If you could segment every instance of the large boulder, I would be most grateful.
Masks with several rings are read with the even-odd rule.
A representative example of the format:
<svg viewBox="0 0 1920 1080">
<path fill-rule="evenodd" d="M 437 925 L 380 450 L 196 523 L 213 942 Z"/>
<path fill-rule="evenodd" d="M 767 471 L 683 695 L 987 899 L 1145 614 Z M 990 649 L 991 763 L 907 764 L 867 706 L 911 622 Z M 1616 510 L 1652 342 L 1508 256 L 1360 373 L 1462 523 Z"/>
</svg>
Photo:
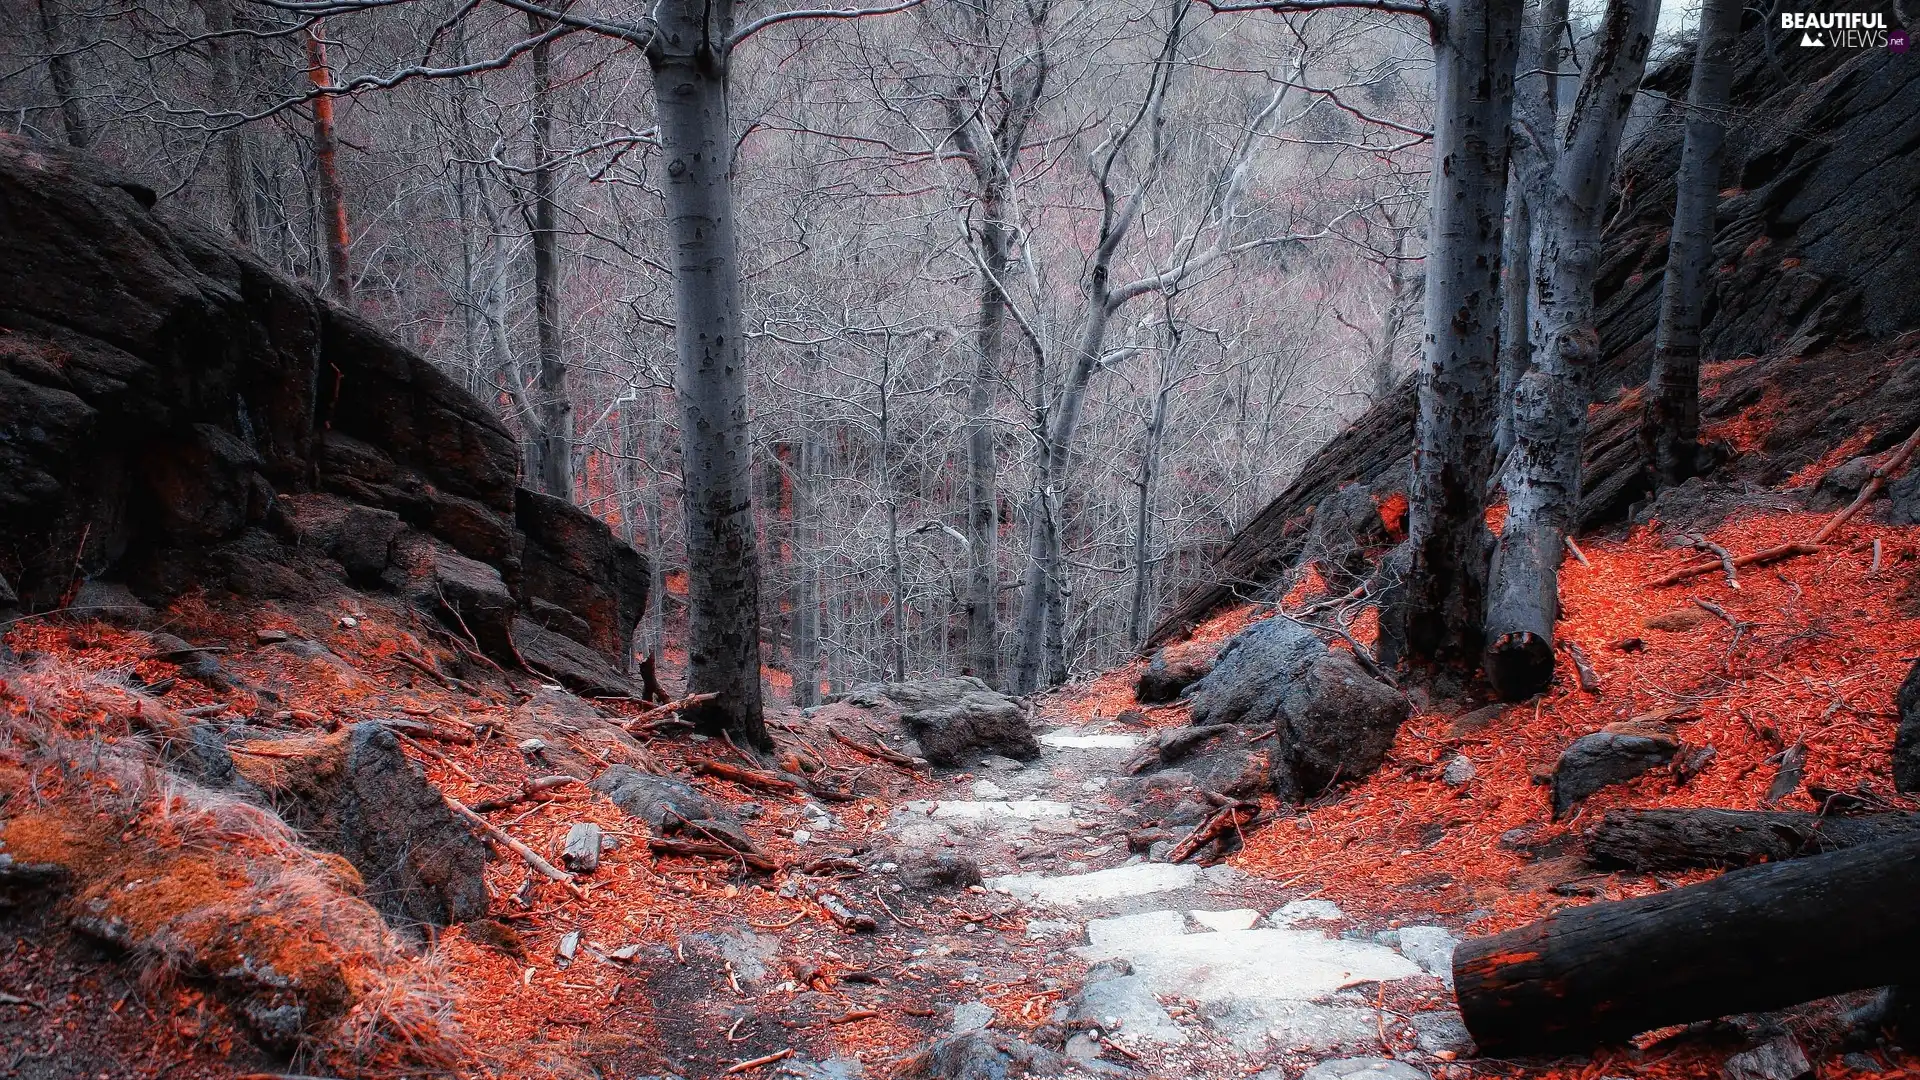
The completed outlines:
<svg viewBox="0 0 1920 1080">
<path fill-rule="evenodd" d="M 919 743 L 924 757 L 934 765 L 953 767 L 971 763 L 993 753 L 1024 762 L 1039 757 L 1040 747 L 1020 703 L 996 691 L 975 676 L 955 677 L 891 683 L 857 690 L 846 699 L 859 706 L 880 707 L 889 703 L 898 710 L 901 722 Z"/>
<path fill-rule="evenodd" d="M 1214 663 L 1213 650 L 1208 646 L 1192 643 L 1176 643 L 1157 650 L 1136 682 L 1136 700 L 1148 704 L 1165 703 L 1177 700 L 1185 689 L 1208 674 Z"/>
<path fill-rule="evenodd" d="M 365 880 L 367 900 L 391 919 L 404 924 L 442 925 L 484 917 L 489 903 L 483 875 L 487 851 L 403 751 L 392 731 L 378 723 L 360 723 L 329 734 L 280 738 L 250 738 L 246 730 L 199 725 L 191 735 L 188 760 L 204 783 L 233 790 L 268 804 L 319 847 L 345 857 Z"/>
<path fill-rule="evenodd" d="M 1892 769 L 1896 790 L 1905 793 L 1920 791 L 1920 660 L 1916 660 L 1897 692 L 1896 703 L 1900 717 L 1894 745 Z"/>
<path fill-rule="evenodd" d="M 578 641 L 614 659 L 617 668 L 626 671 L 633 631 L 645 611 L 651 572 L 644 555 L 614 536 L 606 523 L 570 503 L 523 487 L 516 491 L 516 522 L 522 538 L 520 557 L 522 589 L 530 619 L 548 629 Z"/>
<path fill-rule="evenodd" d="M 1173 770 L 1188 778 L 1198 790 L 1240 798 L 1256 796 L 1268 788 L 1271 766 L 1267 753 L 1252 741 L 1260 735 L 1236 724 L 1208 724 L 1162 730 L 1152 737 L 1128 764 L 1127 769 L 1132 774 L 1162 774 Z"/>
<path fill-rule="evenodd" d="M 667 837 L 679 835 L 717 840 L 743 850 L 752 850 L 754 845 L 735 816 L 683 781 L 641 772 L 626 766 L 616 765 L 607 769 L 591 781 L 589 787 L 602 794 L 628 814 L 643 821 L 656 836 Z"/>
<path fill-rule="evenodd" d="M 1601 730 L 1577 739 L 1564 750 L 1555 767 L 1552 778 L 1552 806 L 1555 819 L 1563 817 L 1583 800 L 1606 787 L 1628 781 L 1646 772 L 1669 764 L 1679 749 L 1679 742 L 1667 725 L 1640 721 L 1626 721 L 1609 725 Z"/>
<path fill-rule="evenodd" d="M 1275 734 L 1270 755 L 1273 789 L 1282 800 L 1298 802 L 1321 793 L 1338 780 L 1356 780 L 1372 774 L 1383 761 L 1409 711 L 1406 699 L 1370 674 L 1348 653 L 1332 650 L 1311 631 L 1285 619 L 1275 618 L 1254 624 L 1227 644 L 1210 674 L 1188 690 L 1195 725 L 1231 724 L 1273 728 Z"/>
</svg>

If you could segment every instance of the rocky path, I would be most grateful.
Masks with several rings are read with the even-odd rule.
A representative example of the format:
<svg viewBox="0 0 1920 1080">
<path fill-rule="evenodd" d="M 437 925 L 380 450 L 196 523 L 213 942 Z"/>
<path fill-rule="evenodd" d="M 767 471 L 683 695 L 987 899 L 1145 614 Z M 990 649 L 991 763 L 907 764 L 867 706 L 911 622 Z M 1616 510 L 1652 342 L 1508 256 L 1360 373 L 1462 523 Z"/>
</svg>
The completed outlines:
<svg viewBox="0 0 1920 1080">
<path fill-rule="evenodd" d="M 1164 862 L 1168 840 L 1143 853 L 1129 850 L 1129 833 L 1140 830 L 1140 815 L 1115 789 L 1128 790 L 1125 764 L 1152 731 L 1110 720 L 1042 732 L 1040 758 L 1026 764 L 995 756 L 943 783 L 934 797 L 898 805 L 881 832 L 897 851 L 950 852 L 975 859 L 1009 930 L 974 944 L 974 955 L 1050 971 L 1064 996 L 1050 1019 L 1067 1031 L 1065 1050 L 1071 1072 L 1089 1075 L 1292 1078 L 1380 1077 L 1410 1080 L 1452 1072 L 1447 1064 L 1470 1047 L 1446 986 L 1454 938 L 1444 927 L 1351 917 L 1329 899 L 1292 893 L 1285 884 L 1226 867 Z M 991 1009 L 963 1001 L 953 1010 L 957 1031 L 996 1022 Z"/>
</svg>

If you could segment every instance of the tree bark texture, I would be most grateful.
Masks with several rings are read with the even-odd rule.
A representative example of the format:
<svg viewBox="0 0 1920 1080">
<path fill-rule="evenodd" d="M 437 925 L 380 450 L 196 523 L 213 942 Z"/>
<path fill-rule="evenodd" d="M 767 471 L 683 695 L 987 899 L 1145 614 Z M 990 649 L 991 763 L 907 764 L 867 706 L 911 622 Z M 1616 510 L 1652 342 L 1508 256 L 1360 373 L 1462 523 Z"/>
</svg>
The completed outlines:
<svg viewBox="0 0 1920 1080">
<path fill-rule="evenodd" d="M 59 105 L 64 130 L 69 144 L 78 149 L 85 149 L 91 141 L 91 130 L 86 114 L 85 105 L 79 94 L 70 55 L 71 46 L 66 39 L 60 15 L 53 5 L 58 0 L 37 0 L 37 16 L 48 53 L 48 71 Z"/>
<path fill-rule="evenodd" d="M 1588 839 L 1587 858 L 1598 866 L 1646 872 L 1711 867 L 1739 867 L 1762 862 L 1776 862 L 1920 833 L 1920 813 L 1877 813 L 1858 816 L 1827 816 L 1795 811 L 1749 811 L 1710 809 L 1611 810 Z"/>
<path fill-rule="evenodd" d="M 1711 262 L 1726 132 L 1726 112 L 1733 73 L 1732 51 L 1743 8 L 1737 0 L 1708 0 L 1703 4 L 1687 112 L 1687 122 L 1668 257 L 1663 277 L 1660 316 L 1656 332 L 1653 364 L 1644 396 L 1642 444 L 1651 478 L 1656 488 L 1681 483 L 1695 472 L 1700 422 L 1699 382 L 1701 337 L 1707 281 Z"/>
<path fill-rule="evenodd" d="M 1548 144 L 1535 124 L 1531 134 L 1541 142 L 1545 160 L 1526 170 L 1527 203 L 1541 217 L 1531 273 L 1530 322 L 1531 371 L 1522 382 L 1539 376 L 1548 382 L 1515 394 L 1514 445 L 1505 476 L 1509 510 L 1495 556 L 1486 621 L 1486 672 L 1496 692 L 1510 701 L 1530 696 L 1550 684 L 1553 672 L 1552 627 L 1558 615 L 1557 576 L 1564 540 L 1580 504 L 1582 451 L 1587 421 L 1588 383 L 1599 349 L 1594 306 L 1594 285 L 1614 163 L 1627 116 L 1642 79 L 1659 6 L 1655 0 L 1612 0 L 1562 141 Z"/>
<path fill-rule="evenodd" d="M 1490 472 L 1499 340 L 1500 262 L 1508 169 L 1514 64 L 1522 11 L 1522 0 L 1456 0 L 1441 7 L 1434 22 L 1436 104 L 1422 366 L 1419 377 L 1408 529 L 1407 580 L 1387 619 L 1400 624 L 1382 635 L 1413 659 L 1459 667 L 1471 666 L 1480 652 L 1488 535 L 1484 520 L 1487 478 Z"/>
<path fill-rule="evenodd" d="M 1453 967 L 1456 996 L 1466 1026 L 1483 1054 L 1496 1057 L 1581 1050 L 1659 1027 L 1783 1007 L 1842 992 L 1888 985 L 1910 978 L 1920 955 L 1920 908 L 1912 900 L 1920 885 L 1920 835 L 1785 862 L 1735 870 L 1707 882 L 1625 901 L 1594 903 L 1495 936 L 1467 940 L 1456 949 Z"/>
<path fill-rule="evenodd" d="M 561 336 L 559 245 L 552 137 L 553 74 L 550 41 L 543 41 L 530 51 L 532 78 L 532 135 L 534 164 L 532 173 L 531 246 L 533 259 L 538 370 L 538 385 L 532 439 L 533 482 L 546 494 L 571 502 L 573 498 L 572 402 L 568 387 L 568 373 Z M 537 37 L 550 29 L 545 19 L 529 13 L 529 33 Z"/>
<path fill-rule="evenodd" d="M 327 289 L 331 297 L 344 304 L 351 302 L 352 290 L 348 257 L 349 240 L 348 219 L 337 164 L 337 146 L 332 95 L 323 93 L 312 100 L 313 150 L 328 274 Z M 325 43 L 320 34 L 320 23 L 316 22 L 308 30 L 305 40 L 310 83 L 318 90 L 331 87 L 331 78 Z"/>
<path fill-rule="evenodd" d="M 677 396 L 680 404 L 689 606 L 689 694 L 714 693 L 718 697 L 688 712 L 699 731 L 728 732 L 764 749 L 772 746 L 762 717 L 758 540 L 752 500 L 752 453 L 739 300 L 739 272 L 730 185 L 732 141 L 729 128 L 727 44 L 735 21 L 732 0 L 667 0 L 657 8 L 658 27 L 649 49 L 658 119 L 676 303 Z"/>
</svg>

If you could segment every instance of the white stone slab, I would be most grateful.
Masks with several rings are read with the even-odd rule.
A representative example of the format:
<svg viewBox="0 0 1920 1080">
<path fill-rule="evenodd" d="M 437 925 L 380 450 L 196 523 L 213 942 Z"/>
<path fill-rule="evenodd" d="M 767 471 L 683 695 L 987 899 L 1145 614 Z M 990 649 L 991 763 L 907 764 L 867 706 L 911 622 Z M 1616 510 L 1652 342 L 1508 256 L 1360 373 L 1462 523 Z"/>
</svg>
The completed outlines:
<svg viewBox="0 0 1920 1080">
<path fill-rule="evenodd" d="M 1335 921 L 1345 918 L 1345 913 L 1332 901 L 1317 899 L 1303 899 L 1289 902 L 1271 914 L 1270 921 L 1276 926 L 1292 926 L 1300 923 L 1320 921 Z"/>
<path fill-rule="evenodd" d="M 1041 735 L 1039 739 L 1042 744 L 1053 748 L 1090 750 L 1099 749 L 1134 749 L 1144 741 L 1140 736 L 1124 734 L 1081 734 L 1071 729 L 1061 729 Z"/>
<path fill-rule="evenodd" d="M 1192 910 L 1187 913 L 1196 923 L 1213 931 L 1234 931 L 1251 929 L 1260 917 L 1260 912 L 1253 909 L 1235 909 L 1223 911 Z"/>
<path fill-rule="evenodd" d="M 1187 864 L 1143 863 L 1075 875 L 1018 874 L 988 879 L 985 886 L 1023 899 L 1058 905 L 1073 905 L 1093 901 L 1142 896 L 1192 886 L 1198 878 L 1198 868 Z"/>
<path fill-rule="evenodd" d="M 1073 804 L 1034 799 L 1017 801 L 995 800 L 944 800 L 935 802 L 931 816 L 936 819 L 959 820 L 985 820 L 999 818 L 1004 819 L 1031 820 L 1071 817 L 1075 809 Z"/>
<path fill-rule="evenodd" d="M 1317 932 L 1287 929 L 1251 929 L 1158 937 L 1141 936 L 1129 942 L 1084 946 L 1073 951 L 1091 962 L 1123 956 L 1154 993 L 1210 1001 L 1313 1001 L 1360 983 L 1394 981 L 1424 974 L 1417 964 L 1389 948 L 1372 943 L 1333 938 Z"/>
<path fill-rule="evenodd" d="M 1087 937 L 1094 947 L 1107 946 L 1123 947 L 1143 937 L 1158 937 L 1177 936 L 1185 933 L 1185 917 L 1178 911 L 1158 910 L 1135 914 L 1089 921 L 1086 927 Z"/>
</svg>

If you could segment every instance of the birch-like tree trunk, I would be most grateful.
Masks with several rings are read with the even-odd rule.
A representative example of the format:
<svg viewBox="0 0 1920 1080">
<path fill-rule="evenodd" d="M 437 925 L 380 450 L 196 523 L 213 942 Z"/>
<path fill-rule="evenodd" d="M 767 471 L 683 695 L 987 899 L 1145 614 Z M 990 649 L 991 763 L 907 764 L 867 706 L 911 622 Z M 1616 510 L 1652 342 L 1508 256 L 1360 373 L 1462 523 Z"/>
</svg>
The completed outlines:
<svg viewBox="0 0 1920 1080">
<path fill-rule="evenodd" d="M 319 195 L 319 215 L 328 271 L 327 291 L 342 304 L 351 303 L 352 289 L 348 258 L 349 237 L 348 220 L 337 164 L 337 148 L 332 94 L 320 93 L 311 103 L 314 165 Z M 325 42 L 320 35 L 320 23 L 316 21 L 308 29 L 305 40 L 309 79 L 317 90 L 332 86 Z"/>
<path fill-rule="evenodd" d="M 1486 621 L 1486 673 L 1495 691 L 1509 701 L 1528 697 L 1550 684 L 1554 668 L 1553 626 L 1558 616 L 1557 569 L 1581 494 L 1581 469 L 1591 367 L 1599 352 L 1593 289 L 1613 168 L 1625 122 L 1643 76 L 1658 11 L 1658 0 L 1612 0 L 1561 142 L 1542 141 L 1545 159 L 1526 170 L 1530 204 L 1543 219 L 1532 270 L 1531 325 L 1532 367 L 1516 396 L 1513 451 L 1505 477 L 1509 512 L 1493 562 Z"/>
<path fill-rule="evenodd" d="M 1136 477 L 1137 495 L 1133 541 L 1134 582 L 1129 615 L 1129 644 L 1138 648 L 1150 631 L 1154 606 L 1152 601 L 1153 571 L 1152 512 L 1158 478 L 1160 454 L 1165 434 L 1169 404 L 1176 382 L 1172 368 L 1178 357 L 1170 357 L 1160 367 L 1161 377 L 1156 388 L 1142 440 L 1140 468 Z M 1177 336 L 1171 349 L 1178 350 Z"/>
<path fill-rule="evenodd" d="M 1424 307 L 1424 352 L 1420 374 L 1404 580 L 1383 612 L 1382 658 L 1408 658 L 1460 668 L 1470 668 L 1479 659 L 1489 537 L 1484 520 L 1487 478 L 1491 469 L 1500 328 L 1500 263 L 1509 161 L 1513 77 L 1523 0 L 1456 0 L 1435 11 L 1432 23 L 1436 97 Z"/>
<path fill-rule="evenodd" d="M 820 450 L 812 426 L 803 424 L 798 437 L 793 483 L 792 528 L 796 569 L 792 598 L 791 676 L 793 705 L 804 709 L 819 703 L 820 599 L 818 585 L 818 558 L 824 542 L 815 495 Z"/>
<path fill-rule="evenodd" d="M 532 123 L 533 160 L 530 235 L 533 260 L 537 351 L 537 381 L 530 446 L 531 479 L 543 493 L 565 500 L 573 500 L 572 404 L 561 332 L 559 250 L 553 147 L 553 82 L 550 40 L 542 40 L 530 50 L 532 85 Z M 528 14 L 529 34 L 537 38 L 550 28 L 545 18 Z"/>
<path fill-rule="evenodd" d="M 764 750 L 772 747 L 762 716 L 758 540 L 752 500 L 752 455 L 739 294 L 739 269 L 732 202 L 728 89 L 729 45 L 734 23 L 733 0 L 664 0 L 655 8 L 657 24 L 647 51 L 654 85 L 676 303 L 677 395 L 680 407 L 689 604 L 689 693 L 715 693 L 718 698 L 688 711 L 699 731 L 730 734 Z"/>
<path fill-rule="evenodd" d="M 1738 0 L 1708 0 L 1703 4 L 1687 111 L 1687 124 L 1651 373 L 1645 390 L 1641 437 L 1650 477 L 1656 488 L 1682 482 L 1694 473 L 1699 432 L 1699 382 L 1701 335 L 1707 279 L 1711 261 L 1726 129 L 1726 114 L 1733 71 L 1731 52 L 1743 10 Z"/>
</svg>

